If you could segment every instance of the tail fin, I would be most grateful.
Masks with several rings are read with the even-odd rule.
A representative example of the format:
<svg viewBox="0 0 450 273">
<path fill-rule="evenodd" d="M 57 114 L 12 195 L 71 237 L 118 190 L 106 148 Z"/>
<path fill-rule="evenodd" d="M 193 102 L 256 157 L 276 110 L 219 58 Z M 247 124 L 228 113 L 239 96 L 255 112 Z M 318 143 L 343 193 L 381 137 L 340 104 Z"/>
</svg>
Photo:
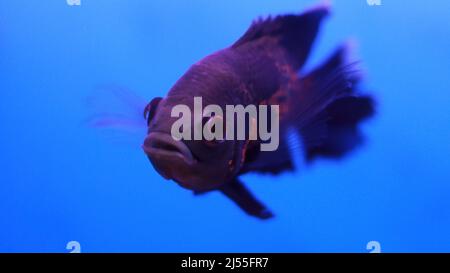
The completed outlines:
<svg viewBox="0 0 450 273">
<path fill-rule="evenodd" d="M 357 147 L 362 143 L 363 138 L 358 127 L 359 123 L 366 118 L 373 115 L 373 101 L 371 97 L 367 96 L 349 96 L 337 100 L 329 105 L 323 112 L 328 116 L 327 125 L 327 133 L 320 145 L 309 147 L 306 154 L 307 161 L 310 161 L 318 157 L 340 158 Z"/>
<path fill-rule="evenodd" d="M 303 144 L 306 150 L 306 159 L 310 161 L 319 156 L 337 158 L 342 157 L 363 142 L 358 126 L 360 122 L 374 114 L 374 102 L 370 96 L 362 96 L 358 94 L 358 85 L 360 78 L 356 63 L 348 63 L 346 57 L 348 48 L 344 46 L 336 51 L 324 64 L 301 79 L 299 83 L 299 91 L 294 93 L 292 101 L 296 105 L 291 108 L 300 110 L 292 114 L 293 122 L 303 138 Z"/>
<path fill-rule="evenodd" d="M 329 12 L 329 7 L 323 3 L 323 5 L 317 6 L 299 15 L 285 15 L 274 17 L 275 18 L 269 17 L 265 19 L 260 19 L 254 22 L 242 37 L 231 46 L 235 48 L 249 42 L 255 41 L 264 37 L 272 37 L 277 39 L 280 46 L 286 49 L 290 57 L 292 67 L 297 70 L 301 68 L 305 63 L 317 34 L 322 20 Z"/>
</svg>

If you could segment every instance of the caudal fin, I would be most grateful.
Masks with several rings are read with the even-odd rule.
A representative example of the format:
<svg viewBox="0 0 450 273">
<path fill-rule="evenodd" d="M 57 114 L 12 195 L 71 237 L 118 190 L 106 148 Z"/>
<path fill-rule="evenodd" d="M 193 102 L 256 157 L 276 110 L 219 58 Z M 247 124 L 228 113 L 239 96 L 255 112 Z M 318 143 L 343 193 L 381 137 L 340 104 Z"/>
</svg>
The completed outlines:
<svg viewBox="0 0 450 273">
<path fill-rule="evenodd" d="M 374 100 L 369 96 L 360 94 L 358 87 L 360 80 L 360 73 L 356 62 L 347 62 L 348 46 L 342 46 L 322 65 L 304 77 L 300 79 L 298 92 L 293 93 L 293 102 L 297 111 L 291 115 L 293 123 L 302 136 L 306 159 L 310 161 L 318 157 L 324 157 L 339 158 L 345 155 L 362 143 L 363 138 L 359 128 L 360 122 L 374 114 Z"/>
</svg>

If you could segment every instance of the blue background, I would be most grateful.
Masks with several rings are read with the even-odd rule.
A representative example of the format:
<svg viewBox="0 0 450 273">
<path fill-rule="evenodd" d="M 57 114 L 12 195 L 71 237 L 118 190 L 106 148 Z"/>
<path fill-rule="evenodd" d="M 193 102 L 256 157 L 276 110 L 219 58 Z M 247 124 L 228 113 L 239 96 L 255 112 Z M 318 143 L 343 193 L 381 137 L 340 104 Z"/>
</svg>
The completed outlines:
<svg viewBox="0 0 450 273">
<path fill-rule="evenodd" d="M 86 110 L 83 101 L 99 84 L 115 84 L 125 86 L 147 99 L 163 95 L 191 64 L 208 54 L 229 45 L 245 31 L 252 19 L 260 15 L 299 12 L 316 1 L 224 1 L 156 1 L 82 0 L 82 6 L 68 6 L 64 0 L 0 0 L 0 252 L 68 252 L 65 247 L 68 241 L 79 240 L 83 252 L 206 252 L 213 251 L 254 252 L 366 252 L 367 241 L 379 240 L 383 252 L 416 251 L 450 251 L 450 141 L 450 83 L 450 1 L 382 1 L 382 7 L 369 7 L 365 0 L 335 1 L 332 15 L 325 24 L 308 67 L 313 67 L 341 42 L 353 37 L 358 43 L 358 54 L 367 72 L 366 87 L 376 95 L 378 102 L 378 116 L 362 126 L 368 137 L 367 144 L 345 160 L 338 162 L 321 160 L 305 171 L 276 177 L 248 175 L 244 178 L 250 188 L 276 212 L 277 218 L 264 222 L 248 217 L 217 192 L 199 198 L 158 176 L 138 146 L 127 146 L 108 141 L 84 124 Z"/>
</svg>

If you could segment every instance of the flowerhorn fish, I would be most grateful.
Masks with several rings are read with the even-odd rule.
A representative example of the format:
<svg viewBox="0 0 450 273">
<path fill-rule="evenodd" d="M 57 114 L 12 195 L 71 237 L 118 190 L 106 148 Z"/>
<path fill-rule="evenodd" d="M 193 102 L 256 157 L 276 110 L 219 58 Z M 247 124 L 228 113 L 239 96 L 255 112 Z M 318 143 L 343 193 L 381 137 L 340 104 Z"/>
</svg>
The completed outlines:
<svg viewBox="0 0 450 273">
<path fill-rule="evenodd" d="M 245 173 L 260 173 L 277 174 L 294 169 L 294 156 L 286 138 L 291 134 L 297 134 L 301 140 L 301 155 L 307 164 L 320 157 L 339 159 L 350 152 L 363 141 L 357 124 L 374 113 L 373 99 L 357 91 L 361 77 L 356 62 L 348 62 L 348 46 L 342 45 L 321 65 L 309 72 L 303 73 L 302 69 L 309 55 L 322 21 L 329 13 L 329 7 L 321 5 L 308 10 L 304 13 L 271 17 L 254 21 L 244 35 L 230 46 L 204 58 L 192 66 L 175 84 L 164 98 L 154 98 L 145 108 L 144 114 L 148 124 L 148 130 L 142 148 L 153 166 L 159 174 L 198 194 L 219 190 L 248 214 L 262 219 L 273 218 L 273 213 L 248 190 L 239 178 Z M 239 121 L 238 115 L 243 112 L 245 117 Z"/>
</svg>

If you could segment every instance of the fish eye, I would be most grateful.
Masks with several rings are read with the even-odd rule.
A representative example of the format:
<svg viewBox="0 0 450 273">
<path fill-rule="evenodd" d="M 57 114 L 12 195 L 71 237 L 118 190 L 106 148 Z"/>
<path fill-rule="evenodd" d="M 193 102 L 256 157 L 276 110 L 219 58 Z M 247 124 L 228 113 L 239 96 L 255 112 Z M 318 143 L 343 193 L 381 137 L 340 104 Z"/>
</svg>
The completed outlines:
<svg viewBox="0 0 450 273">
<path fill-rule="evenodd" d="M 154 97 L 147 105 L 144 110 L 144 119 L 147 119 L 147 125 L 151 124 L 150 123 L 150 122 L 154 116 L 156 111 L 156 109 L 159 103 L 162 99 L 161 97 Z"/>
</svg>

